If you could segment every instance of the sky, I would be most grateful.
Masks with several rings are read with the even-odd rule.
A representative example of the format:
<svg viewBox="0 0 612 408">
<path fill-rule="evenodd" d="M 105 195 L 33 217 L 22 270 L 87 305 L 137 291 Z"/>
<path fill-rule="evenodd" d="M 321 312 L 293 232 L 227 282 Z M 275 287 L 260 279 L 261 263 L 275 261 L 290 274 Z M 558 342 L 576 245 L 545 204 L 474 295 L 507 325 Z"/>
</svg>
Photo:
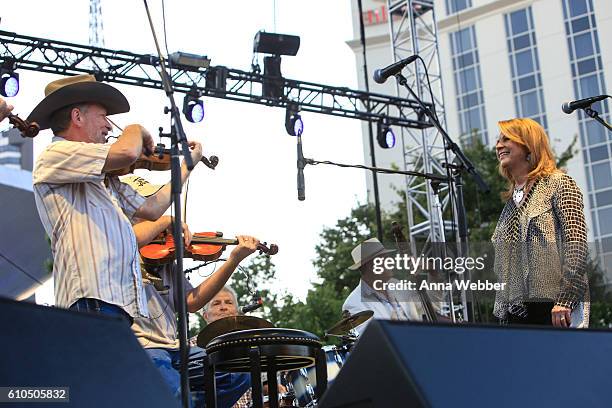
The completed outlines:
<svg viewBox="0 0 612 408">
<path fill-rule="evenodd" d="M 226 238 L 248 233 L 281 248 L 273 260 L 277 267 L 277 280 L 270 286 L 278 292 L 288 292 L 303 299 L 316 274 L 312 263 L 321 230 L 349 214 L 351 208 L 366 201 L 365 174 L 360 170 L 319 165 L 305 167 L 306 201 L 298 202 L 296 187 L 296 139 L 286 134 L 284 126 L 285 109 L 205 97 L 205 117 L 203 123 L 193 124 L 183 120 L 188 138 L 202 142 L 205 155 L 219 155 L 220 163 L 214 172 L 200 165 L 191 174 L 187 207 L 187 221 L 192 231 L 223 231 Z M 300 35 L 302 45 L 296 57 L 283 57 L 282 72 L 285 78 L 357 89 L 355 56 L 346 43 L 353 36 L 350 1 L 243 0 L 231 2 L 182 0 L 166 2 L 166 27 L 169 52 L 180 51 L 209 56 L 213 64 L 249 71 L 251 65 L 253 37 L 258 30 Z M 56 0 L 52 2 L 22 0 L 0 10 L 0 29 L 26 35 L 83 44 L 88 43 L 89 0 Z M 363 165 L 360 122 L 356 120 L 306 112 L 302 114 L 305 128 L 302 139 L 305 158 Z M 105 47 L 139 53 L 156 53 L 142 0 L 101 0 Z M 115 85 L 126 95 L 131 105 L 130 113 L 111 116 L 112 120 L 123 127 L 131 123 L 140 123 L 152 133 L 157 142 L 157 128 L 164 125 L 168 131 L 168 119 L 162 112 L 168 101 L 162 91 Z M 20 94 L 8 100 L 24 119 L 42 98 L 44 86 L 60 76 L 20 70 Z M 149 0 L 158 37 L 162 38 L 161 0 Z M 53 304 L 52 284 L 47 282 L 37 293 L 37 303 Z M 44 131 L 34 141 L 34 157 L 51 141 L 50 131 Z M 137 171 L 152 182 L 163 183 L 169 179 L 169 173 Z M 198 284 L 204 277 L 192 275 L 192 283 Z M 176 94 L 177 104 L 182 107 L 183 94 Z"/>
</svg>

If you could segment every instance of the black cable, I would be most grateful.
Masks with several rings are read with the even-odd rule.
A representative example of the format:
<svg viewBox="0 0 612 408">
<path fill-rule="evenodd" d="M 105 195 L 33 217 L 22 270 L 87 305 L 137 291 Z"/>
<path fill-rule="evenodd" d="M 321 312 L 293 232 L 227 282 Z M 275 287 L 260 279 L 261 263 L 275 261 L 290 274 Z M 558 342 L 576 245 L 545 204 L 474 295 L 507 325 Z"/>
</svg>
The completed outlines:
<svg viewBox="0 0 612 408">
<path fill-rule="evenodd" d="M 362 165 L 357 165 L 345 164 L 328 161 L 319 161 L 311 159 L 305 159 L 306 164 L 315 165 L 319 164 L 323 164 L 332 165 L 344 168 L 356 168 L 368 170 L 375 172 L 390 174 L 396 174 L 414 176 L 420 177 L 424 177 L 442 182 L 446 182 L 449 180 L 447 178 L 439 175 L 429 173 L 425 173 L 410 171 L 405 171 L 392 169 L 380 168 Z"/>
<path fill-rule="evenodd" d="M 164 43 L 167 55 L 168 56 L 170 55 L 168 47 L 167 34 L 166 26 L 165 9 L 165 0 L 162 0 L 162 15 L 163 27 L 164 39 Z"/>
<path fill-rule="evenodd" d="M 195 271 L 211 263 L 212 262 L 204 262 L 191 268 L 185 269 L 184 270 L 184 274 L 191 273 L 189 272 Z M 214 271 L 213 272 L 214 274 Z"/>
</svg>

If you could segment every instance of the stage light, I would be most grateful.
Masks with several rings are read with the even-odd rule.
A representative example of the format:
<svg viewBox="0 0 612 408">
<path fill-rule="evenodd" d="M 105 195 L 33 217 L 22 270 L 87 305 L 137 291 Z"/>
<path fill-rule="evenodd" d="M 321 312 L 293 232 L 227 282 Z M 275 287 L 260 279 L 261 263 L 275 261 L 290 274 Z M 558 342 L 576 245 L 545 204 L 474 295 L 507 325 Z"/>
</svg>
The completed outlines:
<svg viewBox="0 0 612 408">
<path fill-rule="evenodd" d="M 291 120 L 293 124 L 294 135 L 298 136 L 302 134 L 303 132 L 304 127 L 303 122 L 300 115 L 296 114 Z"/>
<path fill-rule="evenodd" d="M 172 66 L 182 68 L 186 70 L 196 71 L 202 68 L 209 68 L 211 60 L 206 56 L 199 55 L 182 52 L 175 52 L 169 55 L 169 59 Z"/>
<path fill-rule="evenodd" d="M 304 127 L 303 122 L 299 114 L 297 105 L 293 104 L 288 104 L 286 111 L 285 122 L 285 127 L 288 134 L 292 136 L 298 136 L 302 135 Z"/>
<path fill-rule="evenodd" d="M 260 31 L 255 35 L 253 49 L 254 53 L 270 54 L 264 58 L 264 76 L 262 80 L 262 95 L 264 98 L 277 99 L 284 97 L 284 81 L 281 71 L 281 55 L 295 56 L 299 50 L 300 42 L 300 37 L 291 35 L 271 33 Z M 253 68 L 253 72 L 259 72 L 259 65 L 254 63 Z"/>
<path fill-rule="evenodd" d="M 205 79 L 205 86 L 207 89 L 222 92 L 226 91 L 227 84 L 228 68 L 223 66 L 218 66 L 216 67 L 209 67 L 206 72 Z"/>
<path fill-rule="evenodd" d="M 189 94 L 185 96 L 183 106 L 183 113 L 188 121 L 193 123 L 197 123 L 202 121 L 204 117 L 204 108 L 203 101 L 197 97 Z"/>
<path fill-rule="evenodd" d="M 13 97 L 17 95 L 19 91 L 19 76 L 17 73 L 10 71 L 3 71 L 1 75 L 0 82 L 0 94 L 5 97 Z"/>
<path fill-rule="evenodd" d="M 389 124 L 383 121 L 379 121 L 377 125 L 377 140 L 380 147 L 386 149 L 394 147 L 396 142 L 396 138 L 394 133 Z"/>
<path fill-rule="evenodd" d="M 255 34 L 253 51 L 256 53 L 262 53 L 276 55 L 284 55 L 295 56 L 299 50 L 300 44 L 300 37 L 291 35 L 272 33 L 268 33 L 264 31 L 260 31 Z"/>
</svg>

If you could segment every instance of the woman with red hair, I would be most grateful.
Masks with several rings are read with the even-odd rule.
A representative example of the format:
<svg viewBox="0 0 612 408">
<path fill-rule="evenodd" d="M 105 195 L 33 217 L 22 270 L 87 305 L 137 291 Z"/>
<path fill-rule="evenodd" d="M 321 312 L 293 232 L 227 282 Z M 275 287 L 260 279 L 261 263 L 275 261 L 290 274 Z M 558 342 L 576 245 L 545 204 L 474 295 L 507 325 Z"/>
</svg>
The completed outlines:
<svg viewBox="0 0 612 408">
<path fill-rule="evenodd" d="M 582 193 L 572 178 L 558 169 L 545 130 L 532 119 L 518 118 L 499 122 L 500 135 L 495 147 L 499 163 L 499 171 L 508 183 L 508 190 L 501 195 L 506 202 L 492 238 L 496 250 L 495 271 L 500 282 L 506 284 L 504 289 L 497 292 L 494 310 L 494 315 L 504 323 L 552 325 L 558 327 L 587 327 L 589 314 L 588 295 L 588 282 L 585 271 L 587 252 L 587 235 L 583 207 Z"/>
</svg>

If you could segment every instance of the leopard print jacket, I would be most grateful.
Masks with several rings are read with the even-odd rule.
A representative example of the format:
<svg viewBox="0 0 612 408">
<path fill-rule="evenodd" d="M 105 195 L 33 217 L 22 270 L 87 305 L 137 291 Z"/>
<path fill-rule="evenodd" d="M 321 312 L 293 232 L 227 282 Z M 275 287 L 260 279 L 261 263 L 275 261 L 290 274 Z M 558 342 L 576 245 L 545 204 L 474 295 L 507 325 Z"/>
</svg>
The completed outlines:
<svg viewBox="0 0 612 408">
<path fill-rule="evenodd" d="M 492 239 L 495 250 L 495 259 L 494 268 L 499 282 L 507 283 L 506 288 L 496 293 L 494 315 L 503 320 L 509 312 L 525 310 L 521 305 L 528 300 L 541 299 L 554 300 L 555 304 L 575 309 L 580 305 L 584 311 L 583 316 L 588 323 L 588 281 L 585 269 L 588 254 L 586 225 L 583 209 L 583 199 L 581 191 L 571 177 L 562 173 L 555 173 L 536 181 L 521 204 L 517 207 L 512 198 L 507 202 L 501 214 Z"/>
</svg>

